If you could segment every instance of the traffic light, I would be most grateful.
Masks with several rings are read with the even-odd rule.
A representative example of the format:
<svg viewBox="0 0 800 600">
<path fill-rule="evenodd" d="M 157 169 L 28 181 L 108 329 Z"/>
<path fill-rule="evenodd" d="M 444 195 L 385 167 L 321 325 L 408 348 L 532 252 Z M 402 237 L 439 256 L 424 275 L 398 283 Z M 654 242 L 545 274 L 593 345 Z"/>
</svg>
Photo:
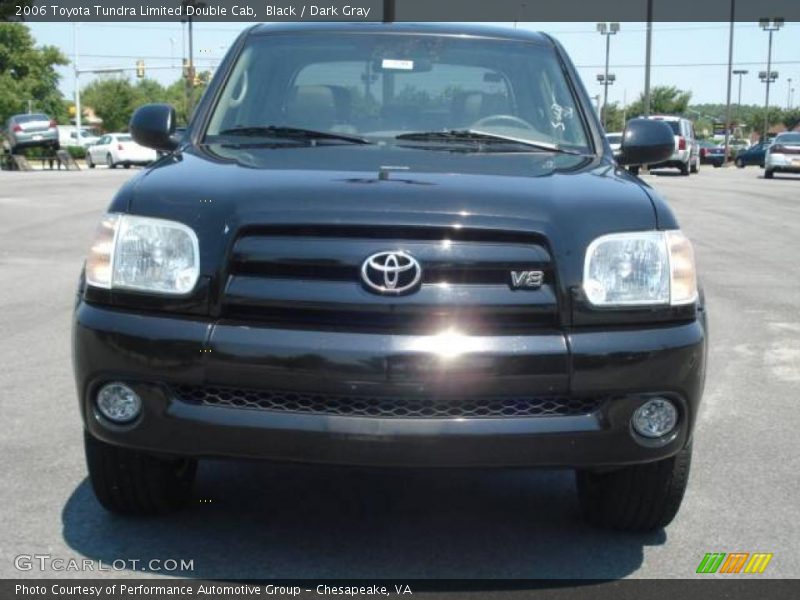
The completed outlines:
<svg viewBox="0 0 800 600">
<path fill-rule="evenodd" d="M 141 60 L 137 60 L 136 65 L 136 74 L 137 78 L 144 78 L 145 74 L 145 65 L 144 60 L 139 59 Z"/>
<path fill-rule="evenodd" d="M 199 87 L 208 84 L 210 80 L 210 73 L 207 71 L 203 71 L 205 72 L 196 73 L 192 81 L 194 87 Z"/>
</svg>

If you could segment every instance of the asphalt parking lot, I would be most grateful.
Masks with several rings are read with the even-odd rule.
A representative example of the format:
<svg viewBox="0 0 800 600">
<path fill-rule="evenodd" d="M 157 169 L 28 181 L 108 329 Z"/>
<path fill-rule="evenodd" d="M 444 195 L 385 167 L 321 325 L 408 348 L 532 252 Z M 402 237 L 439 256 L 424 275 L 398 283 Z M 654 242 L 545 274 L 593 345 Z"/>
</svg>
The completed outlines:
<svg viewBox="0 0 800 600">
<path fill-rule="evenodd" d="M 644 179 L 667 195 L 693 242 L 709 305 L 712 342 L 706 394 L 697 429 L 690 487 L 678 518 L 667 530 L 651 535 L 612 534 L 590 529 L 579 518 L 571 471 L 482 471 L 385 472 L 214 461 L 201 463 L 194 507 L 174 516 L 148 520 L 119 519 L 106 514 L 96 502 L 87 483 L 70 361 L 70 317 L 77 275 L 96 222 L 116 189 L 136 171 L 0 173 L 0 405 L 5 420 L 0 445 L 3 484 L 0 488 L 0 577 L 83 577 L 84 572 L 17 571 L 13 560 L 19 554 L 45 554 L 66 559 L 141 560 L 139 575 L 163 576 L 146 565 L 150 559 L 191 559 L 195 570 L 180 575 L 203 578 L 423 578 L 692 577 L 705 552 L 772 552 L 775 556 L 762 577 L 800 577 L 800 456 L 796 445 L 800 422 L 800 289 L 797 251 L 800 234 L 800 176 L 786 176 L 764 181 L 761 169 L 703 169 L 697 176 L 647 175 Z M 133 573 L 126 569 L 102 574 L 126 578 Z"/>
</svg>

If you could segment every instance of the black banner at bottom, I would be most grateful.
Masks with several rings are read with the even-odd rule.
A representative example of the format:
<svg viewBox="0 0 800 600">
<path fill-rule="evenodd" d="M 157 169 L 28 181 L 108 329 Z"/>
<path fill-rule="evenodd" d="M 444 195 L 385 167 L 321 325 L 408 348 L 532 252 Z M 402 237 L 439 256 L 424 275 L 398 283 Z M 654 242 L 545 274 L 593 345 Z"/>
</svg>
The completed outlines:
<svg viewBox="0 0 800 600">
<path fill-rule="evenodd" d="M 0 580 L 0 600 L 135 600 L 140 599 L 187 600 L 243 600 L 293 598 L 426 598 L 437 597 L 452 598 L 467 597 L 484 599 L 503 598 L 515 599 L 532 598 L 539 600 L 642 600 L 673 597 L 701 597 L 705 600 L 750 600 L 754 598 L 767 598 L 771 600 L 796 600 L 800 595 L 800 580 L 791 579 L 718 578 L 708 579 L 674 580 L 617 580 L 613 581 L 573 580 L 386 580 L 360 581 L 336 580 L 276 580 L 267 582 L 235 581 L 203 581 L 183 579 L 157 580 L 68 579 L 54 580 Z"/>
</svg>

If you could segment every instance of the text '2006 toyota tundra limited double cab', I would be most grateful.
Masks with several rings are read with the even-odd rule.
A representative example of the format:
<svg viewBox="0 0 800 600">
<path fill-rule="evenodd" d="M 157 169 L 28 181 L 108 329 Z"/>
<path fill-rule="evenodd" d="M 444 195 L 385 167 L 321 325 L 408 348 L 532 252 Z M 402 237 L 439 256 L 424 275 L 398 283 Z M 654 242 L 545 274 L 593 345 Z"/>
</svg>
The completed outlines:
<svg viewBox="0 0 800 600">
<path fill-rule="evenodd" d="M 246 457 L 282 461 L 389 467 L 574 467 L 582 511 L 596 525 L 642 531 L 665 526 L 678 510 L 687 481 L 692 437 L 704 381 L 707 330 L 703 301 L 698 293 L 692 248 L 669 208 L 655 191 L 617 166 L 581 81 L 561 46 L 547 35 L 501 29 L 438 25 L 257 25 L 240 36 L 221 65 L 183 136 L 175 136 L 175 112 L 167 105 L 147 105 L 137 110 L 130 125 L 135 140 L 166 155 L 120 189 L 100 223 L 79 286 L 74 325 L 74 361 L 91 483 L 100 502 L 114 512 L 145 514 L 176 508 L 189 499 L 198 457 Z M 618 161 L 621 165 L 655 164 L 673 153 L 673 134 L 663 122 L 636 118 L 627 125 Z"/>
</svg>

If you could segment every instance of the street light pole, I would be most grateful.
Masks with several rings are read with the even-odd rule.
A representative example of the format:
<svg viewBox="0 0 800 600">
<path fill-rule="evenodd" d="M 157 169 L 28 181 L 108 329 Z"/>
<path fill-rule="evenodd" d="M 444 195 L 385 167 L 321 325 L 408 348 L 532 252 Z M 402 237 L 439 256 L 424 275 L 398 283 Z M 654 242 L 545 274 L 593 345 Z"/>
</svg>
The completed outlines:
<svg viewBox="0 0 800 600">
<path fill-rule="evenodd" d="M 742 76 L 748 74 L 750 71 L 743 69 L 737 69 L 732 71 L 732 74 L 738 76 L 738 91 L 737 110 L 736 115 L 737 121 L 740 121 L 741 115 L 741 103 L 742 81 Z"/>
<path fill-rule="evenodd" d="M 609 69 L 610 51 L 610 40 L 611 36 L 617 34 L 620 27 L 618 22 L 607 23 L 603 22 L 597 24 L 597 31 L 606 37 L 605 66 L 603 83 L 604 87 L 604 94 L 602 111 L 601 115 L 603 127 L 607 128 L 607 112 L 608 88 L 610 81 Z"/>
<path fill-rule="evenodd" d="M 763 18 L 759 20 L 759 24 L 763 30 L 768 32 L 769 36 L 768 47 L 768 59 L 766 75 L 763 79 L 766 84 L 765 107 L 763 138 L 762 141 L 766 141 L 769 127 L 769 99 L 770 83 L 778 78 L 776 72 L 774 80 L 772 76 L 774 74 L 771 70 L 771 57 L 773 33 L 778 30 L 784 25 L 784 18 Z"/>
</svg>

